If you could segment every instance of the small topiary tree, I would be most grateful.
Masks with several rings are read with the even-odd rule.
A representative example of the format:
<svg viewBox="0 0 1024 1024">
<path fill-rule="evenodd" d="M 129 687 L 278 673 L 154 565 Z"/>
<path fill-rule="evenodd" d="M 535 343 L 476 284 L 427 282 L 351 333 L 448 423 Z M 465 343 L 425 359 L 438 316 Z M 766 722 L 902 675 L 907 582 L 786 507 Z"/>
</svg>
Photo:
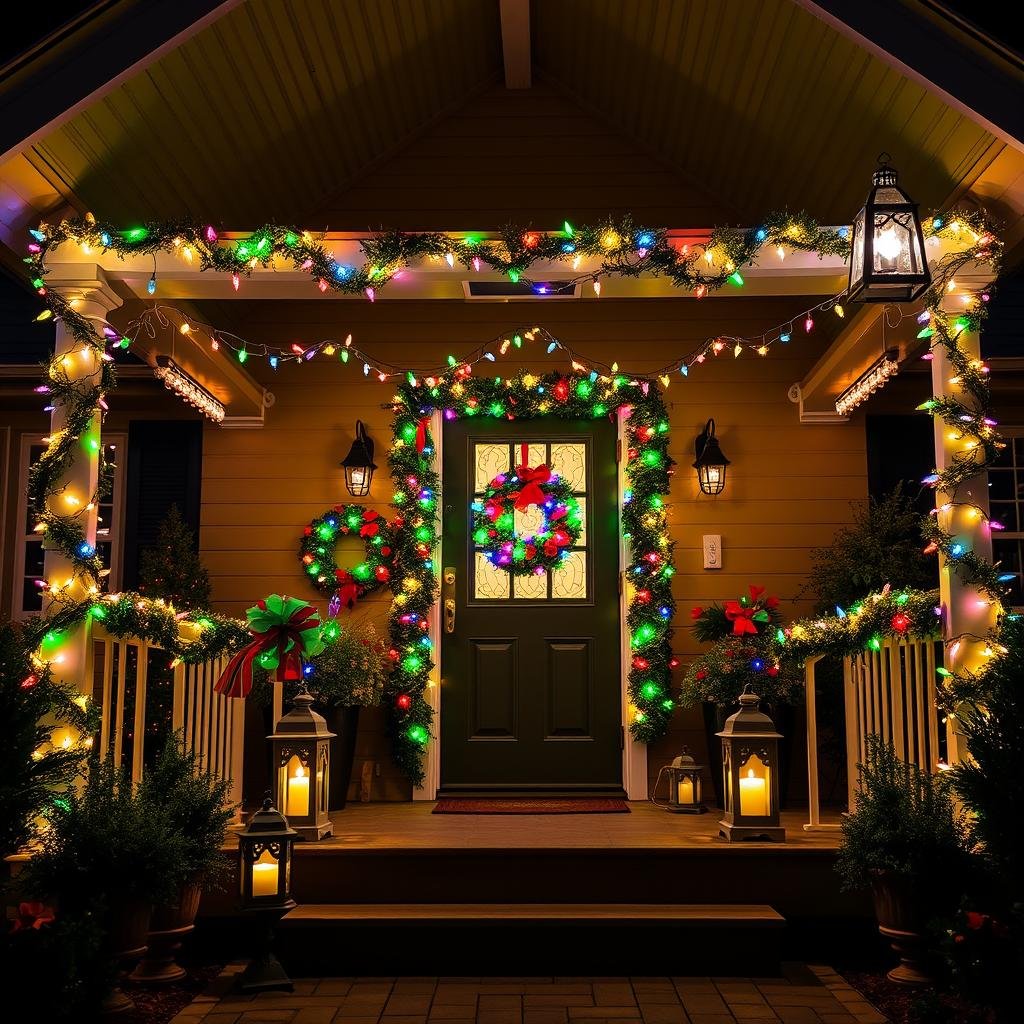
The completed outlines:
<svg viewBox="0 0 1024 1024">
<path fill-rule="evenodd" d="M 155 546 L 144 550 L 140 556 L 138 592 L 149 598 L 162 598 L 180 610 L 209 607 L 211 589 L 208 571 L 203 565 L 196 548 L 194 533 L 183 520 L 177 505 L 172 505 L 160 525 Z"/>
</svg>

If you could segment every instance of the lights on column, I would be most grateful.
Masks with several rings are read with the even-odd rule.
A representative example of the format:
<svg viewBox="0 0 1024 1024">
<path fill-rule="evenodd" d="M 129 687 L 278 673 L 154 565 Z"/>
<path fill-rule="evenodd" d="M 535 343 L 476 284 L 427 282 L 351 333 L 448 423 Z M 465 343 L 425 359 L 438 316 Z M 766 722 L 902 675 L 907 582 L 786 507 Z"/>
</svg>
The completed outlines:
<svg viewBox="0 0 1024 1024">
<path fill-rule="evenodd" d="M 157 356 L 157 364 L 154 370 L 154 375 L 161 380 L 166 388 L 179 396 L 185 403 L 194 407 L 215 423 L 221 423 L 225 416 L 225 409 L 222 403 L 180 367 L 169 356 Z"/>
<path fill-rule="evenodd" d="M 886 382 L 899 371 L 898 349 L 890 349 L 885 352 L 845 390 L 836 398 L 835 407 L 838 415 L 847 416 L 858 406 L 868 399 L 871 394 L 885 386 Z"/>
</svg>

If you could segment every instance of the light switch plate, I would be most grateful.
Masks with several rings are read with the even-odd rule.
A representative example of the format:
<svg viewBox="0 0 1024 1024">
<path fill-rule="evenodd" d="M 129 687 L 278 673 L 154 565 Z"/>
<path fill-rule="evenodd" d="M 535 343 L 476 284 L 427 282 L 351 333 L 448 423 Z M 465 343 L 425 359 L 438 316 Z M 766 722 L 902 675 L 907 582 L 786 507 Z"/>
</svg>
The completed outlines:
<svg viewBox="0 0 1024 1024">
<path fill-rule="evenodd" d="M 703 543 L 703 567 L 707 570 L 720 570 L 722 567 L 721 535 L 704 535 L 702 539 Z"/>
</svg>

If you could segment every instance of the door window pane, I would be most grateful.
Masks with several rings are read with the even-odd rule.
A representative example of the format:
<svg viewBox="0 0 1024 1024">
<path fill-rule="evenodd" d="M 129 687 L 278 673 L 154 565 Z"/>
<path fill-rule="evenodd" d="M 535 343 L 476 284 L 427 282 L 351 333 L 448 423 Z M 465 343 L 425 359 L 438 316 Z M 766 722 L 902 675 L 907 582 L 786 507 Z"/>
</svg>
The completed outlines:
<svg viewBox="0 0 1024 1024">
<path fill-rule="evenodd" d="M 510 440 L 505 442 L 481 441 L 473 445 L 474 497 L 481 496 L 494 477 L 522 464 L 525 455 L 527 464 L 533 468 L 544 463 L 570 485 L 579 505 L 582 519 L 580 535 L 575 545 L 566 551 L 562 566 L 556 571 L 537 575 L 513 577 L 503 569 L 495 568 L 483 555 L 481 545 L 474 545 L 474 579 L 471 591 L 475 600 L 520 600 L 525 601 L 570 600 L 588 600 L 587 544 L 588 508 L 587 500 L 589 444 L 585 442 L 519 442 Z M 543 526 L 543 514 L 536 506 L 514 511 L 514 526 L 518 537 L 533 536 Z"/>
</svg>

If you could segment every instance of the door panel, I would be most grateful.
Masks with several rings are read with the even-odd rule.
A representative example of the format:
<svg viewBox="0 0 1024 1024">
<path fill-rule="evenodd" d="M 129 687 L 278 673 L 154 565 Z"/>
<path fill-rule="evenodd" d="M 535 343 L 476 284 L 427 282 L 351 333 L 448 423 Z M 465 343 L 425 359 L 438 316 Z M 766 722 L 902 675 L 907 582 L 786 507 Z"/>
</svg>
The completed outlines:
<svg viewBox="0 0 1024 1024">
<path fill-rule="evenodd" d="M 442 789 L 606 790 L 621 787 L 621 707 L 618 578 L 618 517 L 614 427 L 609 420 L 581 423 L 547 419 L 521 423 L 462 420 L 444 425 L 442 564 L 455 570 L 455 630 L 442 640 L 441 777 Z M 491 564 L 473 543 L 471 503 L 495 476 L 521 464 L 524 452 L 531 467 L 545 462 L 572 486 L 585 521 L 579 538 L 558 570 L 541 576 L 514 577 Z M 516 531 L 531 531 L 536 508 L 516 513 Z"/>
</svg>

